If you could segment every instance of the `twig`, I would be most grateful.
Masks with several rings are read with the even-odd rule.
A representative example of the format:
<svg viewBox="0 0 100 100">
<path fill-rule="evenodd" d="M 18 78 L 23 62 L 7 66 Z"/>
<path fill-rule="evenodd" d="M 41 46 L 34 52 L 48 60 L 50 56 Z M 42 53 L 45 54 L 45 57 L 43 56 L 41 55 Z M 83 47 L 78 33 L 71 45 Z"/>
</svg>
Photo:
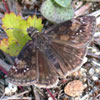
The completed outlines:
<svg viewBox="0 0 100 100">
<path fill-rule="evenodd" d="M 2 70 L 6 75 L 7 73 L 11 67 L 11 66 L 5 63 L 4 61 L 0 59 L 0 70 Z"/>
<path fill-rule="evenodd" d="M 96 100 L 97 100 L 98 97 L 100 97 L 100 94 L 99 94 L 93 99 Z"/>
<path fill-rule="evenodd" d="M 0 98 L 0 100 L 4 100 L 3 99 L 5 95 L 5 93 L 3 93 L 3 94 Z"/>
<path fill-rule="evenodd" d="M 92 4 L 93 3 L 88 3 L 84 5 L 82 7 L 76 11 L 75 12 L 75 17 L 82 15 L 87 11 L 88 11 Z"/>
<path fill-rule="evenodd" d="M 6 1 L 7 0 L 2 0 L 3 3 L 7 13 L 10 13 L 10 10 Z"/>
<path fill-rule="evenodd" d="M 12 60 L 10 56 L 3 52 L 4 55 L 7 59 L 11 65 L 14 65 L 14 61 Z"/>
<path fill-rule="evenodd" d="M 83 96 L 80 100 L 85 100 L 89 97 L 88 93 L 87 95 Z"/>
<path fill-rule="evenodd" d="M 100 66 L 100 64 L 94 61 L 92 61 L 92 63 L 98 66 Z"/>
<path fill-rule="evenodd" d="M 32 98 L 30 97 L 6 97 L 2 99 L 0 99 L 1 100 L 32 100 Z"/>
<path fill-rule="evenodd" d="M 30 90 L 27 90 L 21 93 L 17 94 L 16 94 L 10 97 L 5 98 L 1 99 L 4 100 L 15 99 L 23 99 L 30 98 L 27 100 L 31 100 L 31 98 L 29 97 L 19 97 L 27 93 L 29 93 Z"/>
<path fill-rule="evenodd" d="M 34 90 L 35 100 L 41 100 L 38 93 L 34 87 Z"/>
<path fill-rule="evenodd" d="M 14 97 L 18 97 L 30 92 L 30 90 L 27 90 L 23 92 L 13 96 Z"/>
<path fill-rule="evenodd" d="M 96 11 L 89 14 L 89 15 L 97 17 L 100 15 L 100 10 L 98 10 Z"/>
<path fill-rule="evenodd" d="M 53 100 L 56 100 L 54 96 L 47 87 L 46 89 L 48 93 L 49 93 Z"/>
</svg>

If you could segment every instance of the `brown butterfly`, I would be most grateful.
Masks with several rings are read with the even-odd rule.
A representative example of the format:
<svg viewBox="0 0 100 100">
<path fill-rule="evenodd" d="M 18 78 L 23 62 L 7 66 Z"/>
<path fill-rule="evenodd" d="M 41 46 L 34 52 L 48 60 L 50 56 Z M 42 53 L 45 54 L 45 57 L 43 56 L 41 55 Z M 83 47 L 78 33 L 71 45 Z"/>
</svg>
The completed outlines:
<svg viewBox="0 0 100 100">
<path fill-rule="evenodd" d="M 87 47 L 91 40 L 92 40 L 96 25 L 96 21 L 95 17 L 91 16 L 84 16 L 82 17 L 74 18 L 74 19 L 66 21 L 57 25 L 56 25 L 42 33 L 38 32 L 37 30 L 32 27 L 28 28 L 27 31 L 32 39 L 32 40 L 27 43 L 22 50 L 18 56 L 15 61 L 16 62 L 16 66 L 13 66 L 10 70 L 8 74 L 8 78 L 7 81 L 14 84 L 19 86 L 23 86 L 34 85 L 41 88 L 49 88 L 53 87 L 57 84 L 59 75 L 61 77 L 65 77 L 71 73 L 77 70 L 82 66 L 84 57 L 85 57 L 87 51 Z"/>
</svg>

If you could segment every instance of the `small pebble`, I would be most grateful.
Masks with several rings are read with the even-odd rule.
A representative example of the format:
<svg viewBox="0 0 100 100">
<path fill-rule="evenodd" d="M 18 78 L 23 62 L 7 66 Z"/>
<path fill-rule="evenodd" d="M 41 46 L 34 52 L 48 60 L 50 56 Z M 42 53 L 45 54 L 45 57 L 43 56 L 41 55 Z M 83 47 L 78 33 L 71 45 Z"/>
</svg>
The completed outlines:
<svg viewBox="0 0 100 100">
<path fill-rule="evenodd" d="M 65 94 L 66 94 L 73 97 L 80 96 L 84 89 L 84 87 L 83 83 L 79 80 L 75 80 L 70 82 L 65 86 L 64 90 Z"/>
<path fill-rule="evenodd" d="M 82 71 L 80 72 L 86 72 L 88 71 L 84 68 L 79 69 Z"/>
<path fill-rule="evenodd" d="M 95 71 L 94 70 L 93 68 L 90 68 L 89 73 L 91 76 L 93 75 Z"/>
<path fill-rule="evenodd" d="M 98 77 L 96 76 L 92 76 L 92 79 L 95 81 L 99 80 L 98 79 Z"/>
<path fill-rule="evenodd" d="M 72 75 L 76 77 L 79 76 L 81 77 L 82 75 L 81 71 L 79 70 L 72 73 Z"/>
<path fill-rule="evenodd" d="M 81 100 L 81 98 L 80 97 L 76 97 L 75 100 Z"/>
<path fill-rule="evenodd" d="M 100 73 L 100 69 L 98 68 L 95 69 L 96 73 Z"/>
<path fill-rule="evenodd" d="M 92 48 L 92 52 L 95 52 L 93 53 L 97 52 L 97 49 L 96 48 Z"/>
<path fill-rule="evenodd" d="M 5 89 L 5 93 L 6 95 L 10 95 L 11 94 L 11 90 L 7 87 Z"/>
<path fill-rule="evenodd" d="M 86 56 L 83 60 L 83 64 L 87 62 L 88 60 L 88 58 Z"/>
<path fill-rule="evenodd" d="M 96 37 L 100 36 L 100 32 L 95 32 L 94 37 Z"/>
<path fill-rule="evenodd" d="M 84 75 L 82 76 L 87 77 L 87 74 L 85 73 L 82 74 Z"/>
<path fill-rule="evenodd" d="M 88 85 L 86 84 L 84 84 L 84 88 L 87 88 Z"/>
<path fill-rule="evenodd" d="M 87 78 L 83 78 L 83 82 L 86 82 L 87 80 Z"/>
<path fill-rule="evenodd" d="M 17 86 L 14 86 L 12 90 L 12 91 L 14 94 L 17 90 Z"/>
<path fill-rule="evenodd" d="M 14 85 L 9 83 L 8 87 L 5 88 L 5 94 L 9 95 L 15 93 L 17 90 L 17 86 Z"/>
<path fill-rule="evenodd" d="M 100 55 L 100 52 L 97 52 L 94 54 L 99 55 Z"/>
<path fill-rule="evenodd" d="M 48 100 L 53 100 L 53 98 L 51 97 L 49 97 Z"/>
</svg>

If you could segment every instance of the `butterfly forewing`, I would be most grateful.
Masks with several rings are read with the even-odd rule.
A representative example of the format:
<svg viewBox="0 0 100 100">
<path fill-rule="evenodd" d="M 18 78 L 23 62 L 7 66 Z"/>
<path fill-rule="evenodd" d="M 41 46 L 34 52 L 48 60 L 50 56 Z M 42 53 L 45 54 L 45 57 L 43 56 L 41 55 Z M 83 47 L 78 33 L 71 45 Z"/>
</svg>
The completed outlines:
<svg viewBox="0 0 100 100">
<path fill-rule="evenodd" d="M 15 66 L 10 69 L 8 77 L 8 81 L 17 85 L 32 85 L 32 84 L 38 87 L 41 87 L 46 88 L 46 87 L 50 88 L 55 86 L 56 83 L 57 85 L 58 80 L 58 76 L 65 76 L 76 70 L 80 68 L 80 67 L 83 63 L 83 60 L 85 56 L 87 51 L 87 47 L 91 40 L 95 31 L 96 22 L 95 17 L 91 16 L 85 16 L 83 17 L 79 17 L 62 23 L 51 28 L 50 28 L 43 33 L 45 34 L 36 35 L 36 40 L 33 36 L 32 39 L 32 40 L 27 43 L 19 55 L 16 60 L 16 68 Z"/>
<path fill-rule="evenodd" d="M 48 29 L 49 31 L 46 32 L 47 35 L 49 35 L 47 36 L 51 38 L 53 42 L 58 42 L 59 44 L 59 42 L 66 45 L 72 45 L 74 47 L 82 47 L 87 45 L 91 40 L 93 36 L 95 29 L 96 20 L 95 17 L 91 16 L 83 16 L 85 17 L 80 17 L 64 22 L 56 26 L 53 27 L 55 28 L 50 29 L 52 30 Z"/>
<path fill-rule="evenodd" d="M 60 44 L 61 43 L 52 43 L 52 47 L 54 51 L 55 51 L 57 56 L 59 56 L 57 58 L 59 62 L 60 66 L 60 70 L 62 70 L 64 75 L 66 76 L 67 75 L 71 74 L 71 72 L 72 72 L 79 69 L 83 63 L 84 56 L 86 55 L 87 49 L 86 47 L 82 48 L 75 48 L 71 46 L 68 45 L 68 46 Z M 58 70 L 57 68 L 56 70 Z"/>
<path fill-rule="evenodd" d="M 56 68 L 57 70 L 59 69 L 63 71 L 63 73 L 65 76 L 76 70 L 80 68 L 83 63 L 83 60 L 85 56 L 87 51 L 87 47 L 90 41 L 92 40 L 95 29 L 95 26 L 96 22 L 95 17 L 91 16 L 85 16 L 83 17 L 79 17 L 69 21 L 67 21 L 56 26 L 54 27 L 56 28 L 52 29 L 47 32 L 46 33 L 51 40 L 51 44 L 50 44 L 53 50 L 56 53 L 58 61 L 59 61 L 60 67 L 61 68 Z"/>
</svg>

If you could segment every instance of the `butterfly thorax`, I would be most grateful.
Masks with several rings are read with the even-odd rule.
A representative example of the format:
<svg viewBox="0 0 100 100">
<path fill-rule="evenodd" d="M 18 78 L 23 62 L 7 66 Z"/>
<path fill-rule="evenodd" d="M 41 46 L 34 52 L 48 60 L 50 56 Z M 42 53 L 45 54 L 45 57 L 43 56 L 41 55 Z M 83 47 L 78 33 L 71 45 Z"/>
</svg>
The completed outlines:
<svg viewBox="0 0 100 100">
<path fill-rule="evenodd" d="M 31 27 L 27 29 L 28 34 L 32 39 L 34 42 L 35 47 L 39 49 L 40 50 L 41 50 L 47 46 L 45 45 L 49 44 L 47 43 L 48 41 L 47 37 L 43 34 L 39 32 L 36 28 Z"/>
</svg>

